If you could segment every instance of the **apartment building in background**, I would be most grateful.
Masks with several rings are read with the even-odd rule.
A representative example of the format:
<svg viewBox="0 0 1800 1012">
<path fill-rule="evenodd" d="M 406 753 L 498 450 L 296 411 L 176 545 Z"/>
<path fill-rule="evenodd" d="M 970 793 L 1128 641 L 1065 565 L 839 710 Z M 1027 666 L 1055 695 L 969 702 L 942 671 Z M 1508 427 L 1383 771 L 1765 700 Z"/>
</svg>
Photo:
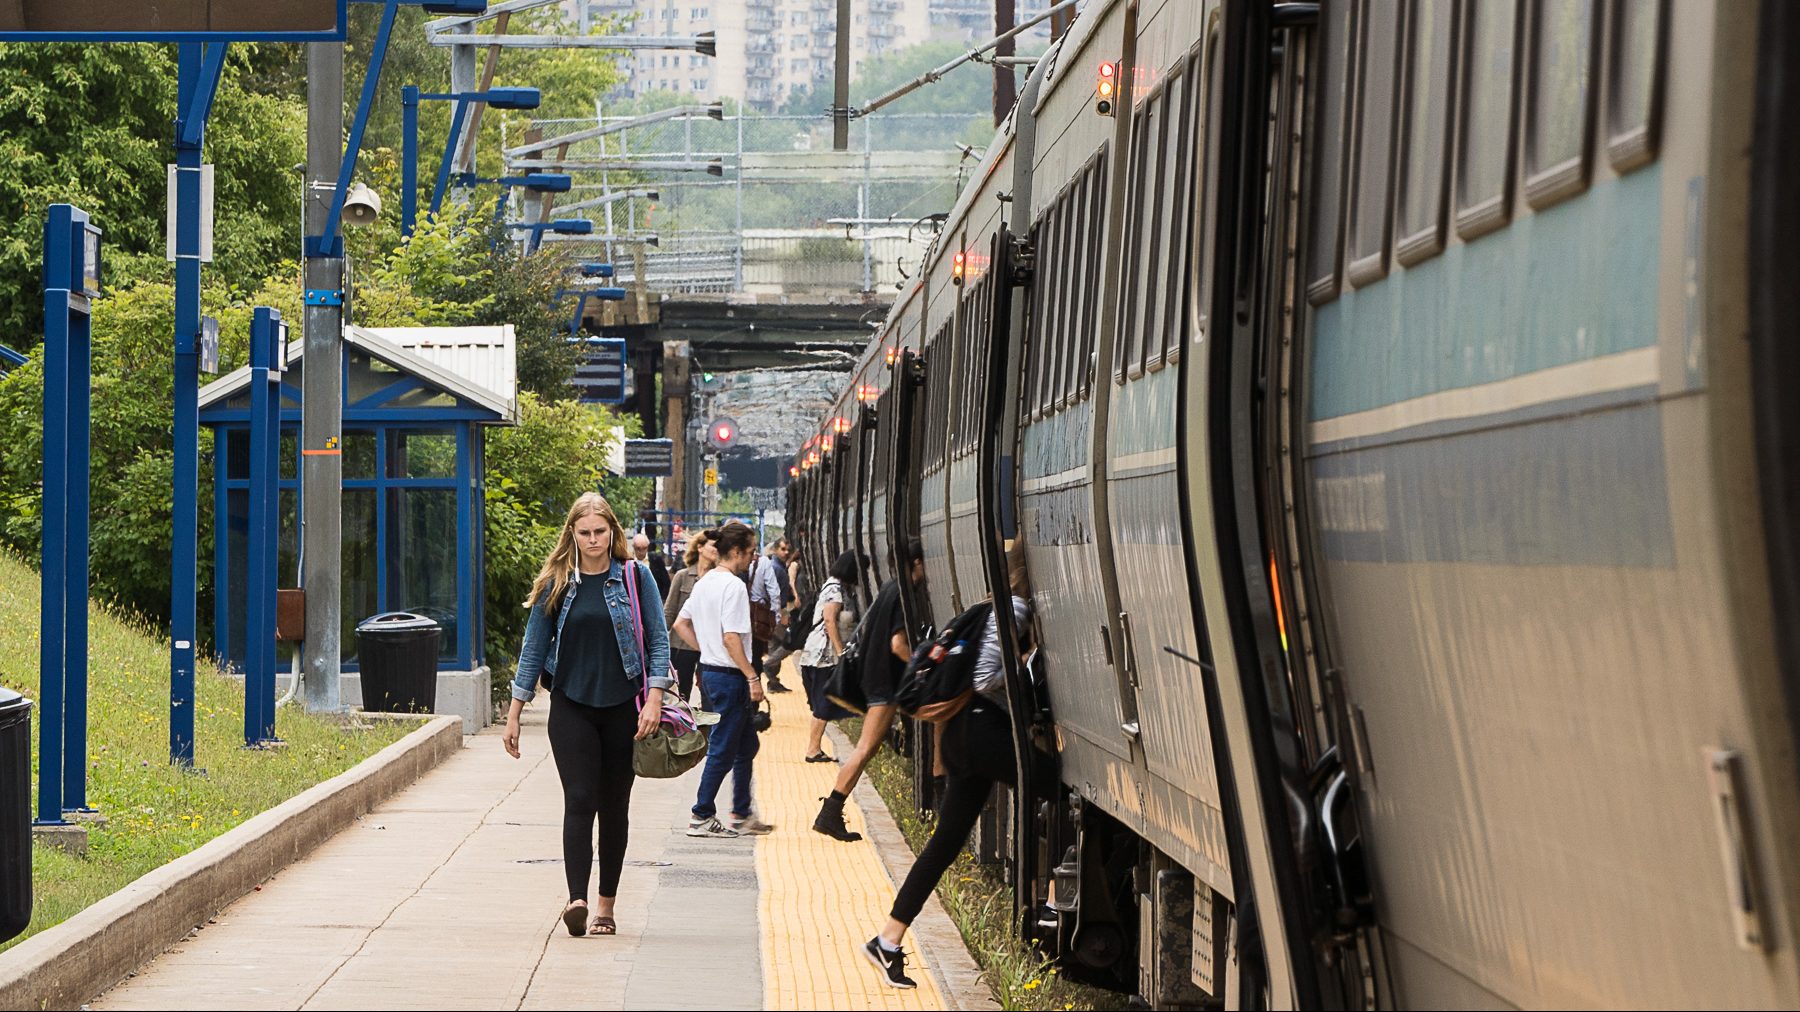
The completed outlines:
<svg viewBox="0 0 1800 1012">
<path fill-rule="evenodd" d="M 612 17 L 631 23 L 624 31 L 637 35 L 692 35 L 708 31 L 715 33 L 717 56 L 708 58 L 691 52 L 638 50 L 620 57 L 626 76 L 617 95 L 634 98 L 658 90 L 697 100 L 736 98 L 750 108 L 767 111 L 780 106 L 791 95 L 834 77 L 836 56 L 836 0 L 564 0 L 584 28 Z M 935 39 L 984 40 L 993 34 L 993 0 L 852 0 L 851 52 L 852 74 L 865 59 Z M 1021 21 L 1044 8 L 1052 0 L 1016 0 Z M 1020 41 L 1041 45 L 1048 37 L 1042 26 Z"/>
</svg>

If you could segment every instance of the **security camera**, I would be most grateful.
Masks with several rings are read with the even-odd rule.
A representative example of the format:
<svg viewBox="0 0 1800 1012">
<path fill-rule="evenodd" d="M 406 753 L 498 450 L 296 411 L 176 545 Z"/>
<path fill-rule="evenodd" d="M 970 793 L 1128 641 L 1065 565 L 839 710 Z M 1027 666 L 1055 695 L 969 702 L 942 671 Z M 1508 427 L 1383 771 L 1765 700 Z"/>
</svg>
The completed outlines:
<svg viewBox="0 0 1800 1012">
<path fill-rule="evenodd" d="M 374 224 L 380 215 L 381 203 L 379 195 L 365 184 L 357 183 L 351 187 L 346 196 L 343 211 L 344 222 L 348 225 L 366 227 Z"/>
</svg>

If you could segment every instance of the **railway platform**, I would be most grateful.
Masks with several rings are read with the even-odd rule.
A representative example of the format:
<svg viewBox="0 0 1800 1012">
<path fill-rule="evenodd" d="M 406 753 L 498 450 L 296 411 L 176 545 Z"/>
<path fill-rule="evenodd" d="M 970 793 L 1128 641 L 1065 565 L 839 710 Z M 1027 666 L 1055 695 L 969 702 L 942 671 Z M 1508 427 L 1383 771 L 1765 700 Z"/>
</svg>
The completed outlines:
<svg viewBox="0 0 1800 1012">
<path fill-rule="evenodd" d="M 93 1002 L 93 1009 L 552 1009 L 910 1009 L 997 1008 L 949 918 L 933 899 L 907 942 L 917 990 L 888 989 L 858 950 L 881 922 L 910 852 L 872 789 L 860 787 L 850 819 L 868 834 L 862 843 L 844 845 L 810 831 L 810 820 L 837 767 L 802 763 L 807 712 L 798 692 L 773 696 L 774 721 L 758 761 L 758 804 L 773 834 L 734 840 L 688 838 L 684 833 L 699 771 L 671 780 L 638 779 L 633 792 L 631 841 L 619 894 L 617 936 L 573 938 L 562 927 L 561 793 L 545 730 L 546 699 L 526 708 L 520 761 L 504 755 L 497 726 L 465 739 L 465 749 L 312 854 L 220 913 L 214 921 Z"/>
</svg>

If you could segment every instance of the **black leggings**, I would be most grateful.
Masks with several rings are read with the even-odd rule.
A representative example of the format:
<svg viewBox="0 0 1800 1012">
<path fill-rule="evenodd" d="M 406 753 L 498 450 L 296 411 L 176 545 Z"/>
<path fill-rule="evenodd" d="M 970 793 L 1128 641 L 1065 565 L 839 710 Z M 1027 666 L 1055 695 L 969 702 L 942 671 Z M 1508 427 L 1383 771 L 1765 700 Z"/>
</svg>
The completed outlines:
<svg viewBox="0 0 1800 1012">
<path fill-rule="evenodd" d="M 685 702 L 692 702 L 691 694 L 696 681 L 696 670 L 700 657 L 700 652 L 671 646 L 672 665 L 676 671 L 680 697 Z"/>
<path fill-rule="evenodd" d="M 634 700 L 601 709 L 581 704 L 557 691 L 553 693 L 547 731 L 564 793 L 563 851 L 570 901 L 585 899 L 594 856 L 594 826 L 599 820 L 599 897 L 615 897 L 627 848 L 629 802 L 634 779 L 633 755 L 637 716 Z"/>
<path fill-rule="evenodd" d="M 889 916 L 910 926 L 947 869 L 953 863 L 977 823 L 996 783 L 1016 783 L 1015 760 L 1011 753 L 1011 724 L 1005 713 L 993 705 L 977 702 L 951 720 L 944 732 L 944 759 L 949 770 L 935 828 L 897 894 Z"/>
</svg>

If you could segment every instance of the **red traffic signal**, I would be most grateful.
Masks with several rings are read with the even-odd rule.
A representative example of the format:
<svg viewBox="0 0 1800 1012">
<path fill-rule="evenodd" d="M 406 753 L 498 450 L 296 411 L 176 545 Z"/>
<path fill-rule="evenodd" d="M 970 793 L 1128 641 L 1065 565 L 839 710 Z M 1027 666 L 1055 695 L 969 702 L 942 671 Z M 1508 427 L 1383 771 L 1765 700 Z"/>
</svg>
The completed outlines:
<svg viewBox="0 0 1800 1012">
<path fill-rule="evenodd" d="M 1117 85 L 1117 65 L 1110 61 L 1100 63 L 1096 91 L 1096 110 L 1100 115 L 1112 116 Z"/>
<path fill-rule="evenodd" d="M 708 428 L 707 442 L 709 447 L 715 450 L 721 450 L 725 449 L 733 444 L 738 435 L 739 429 L 734 419 L 726 417 L 713 420 Z"/>
</svg>

